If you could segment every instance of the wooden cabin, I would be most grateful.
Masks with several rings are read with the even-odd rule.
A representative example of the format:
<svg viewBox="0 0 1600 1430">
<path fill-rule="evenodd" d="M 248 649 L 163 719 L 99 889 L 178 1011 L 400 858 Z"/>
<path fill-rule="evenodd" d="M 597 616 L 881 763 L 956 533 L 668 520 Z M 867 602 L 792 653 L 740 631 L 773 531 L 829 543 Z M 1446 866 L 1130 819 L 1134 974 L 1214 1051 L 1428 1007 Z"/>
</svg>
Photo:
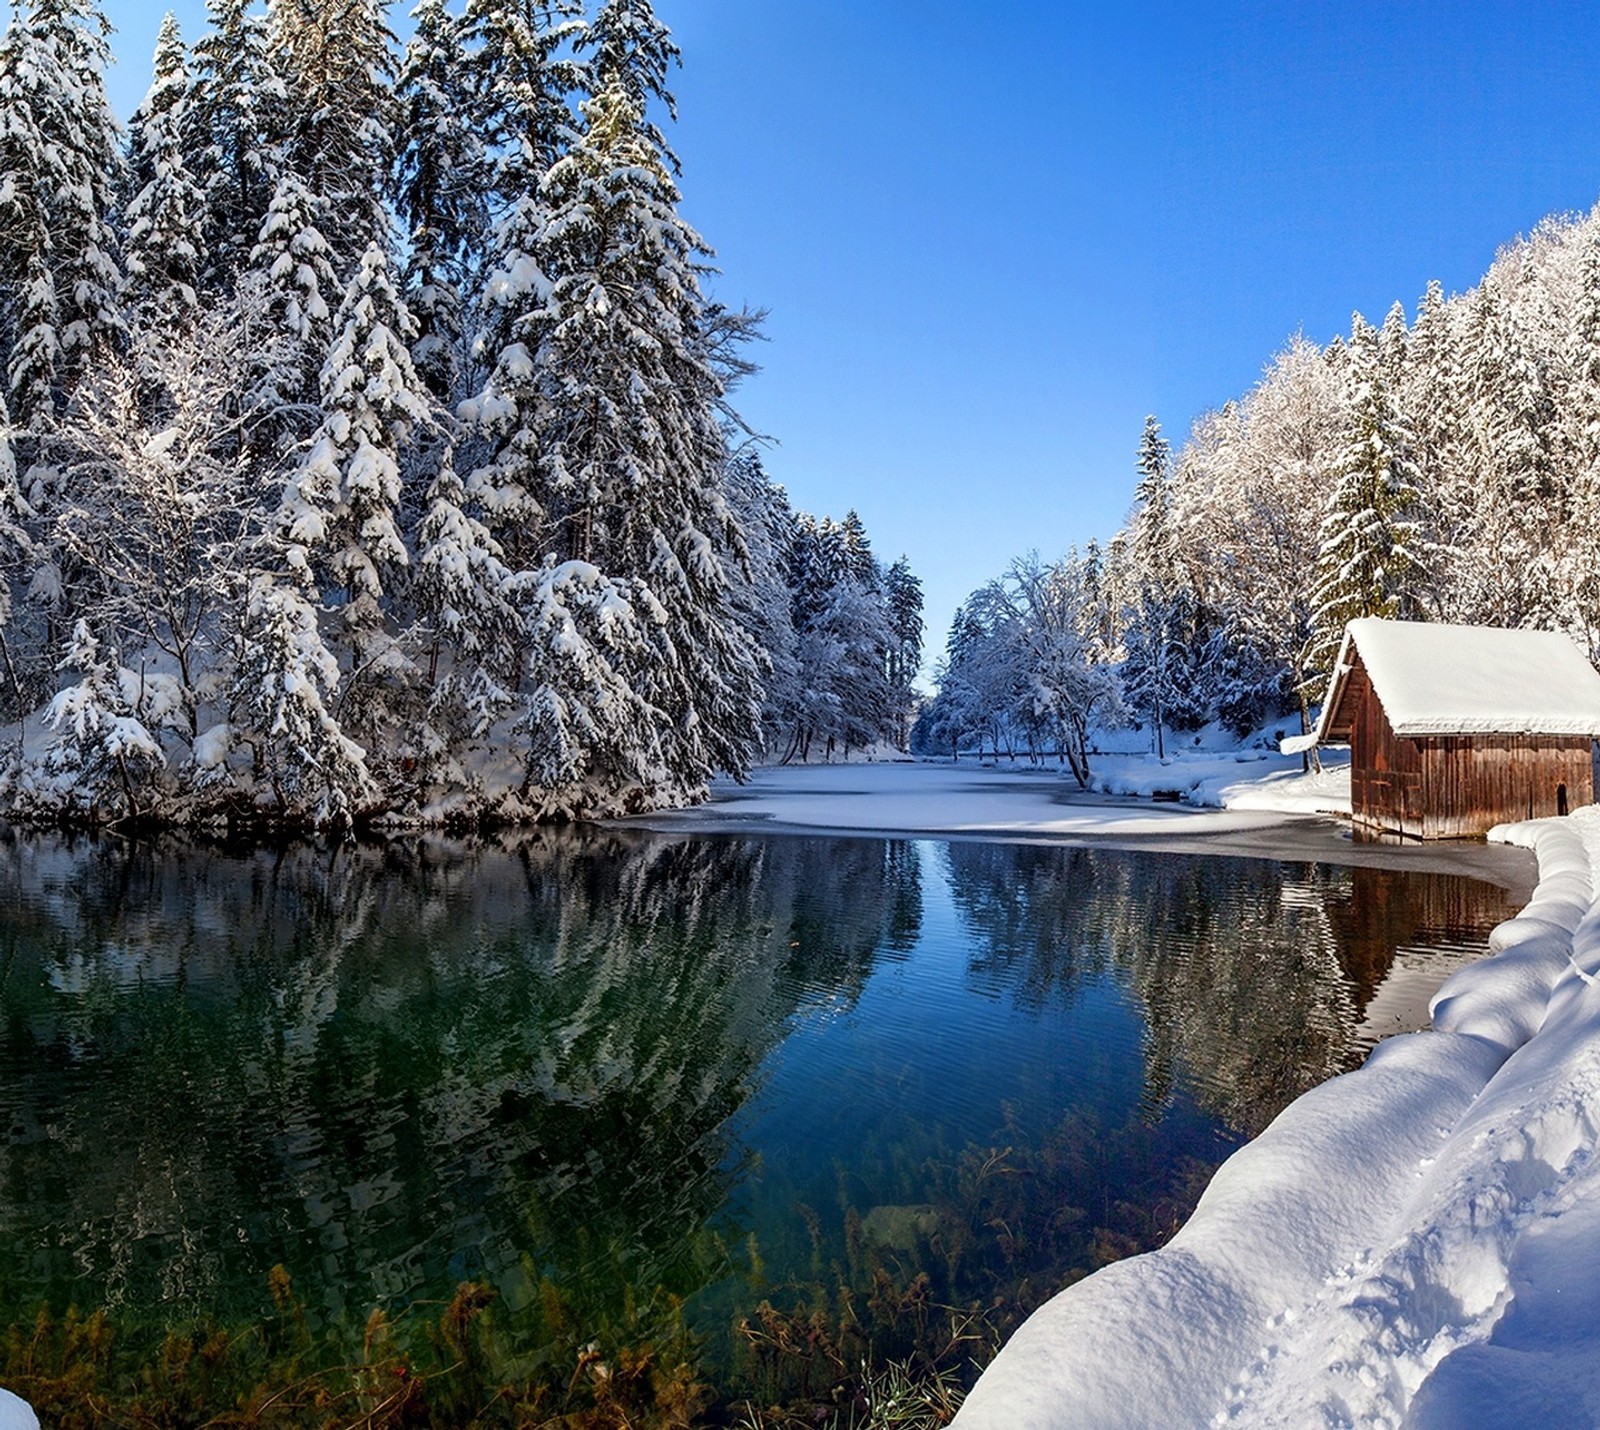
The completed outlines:
<svg viewBox="0 0 1600 1430">
<path fill-rule="evenodd" d="M 1351 814 L 1357 825 L 1428 840 L 1480 836 L 1499 823 L 1557 815 L 1594 802 L 1593 747 L 1600 734 L 1600 677 L 1577 646 L 1561 633 L 1379 620 L 1357 620 L 1348 625 L 1315 734 L 1297 745 L 1348 744 L 1351 749 Z"/>
</svg>

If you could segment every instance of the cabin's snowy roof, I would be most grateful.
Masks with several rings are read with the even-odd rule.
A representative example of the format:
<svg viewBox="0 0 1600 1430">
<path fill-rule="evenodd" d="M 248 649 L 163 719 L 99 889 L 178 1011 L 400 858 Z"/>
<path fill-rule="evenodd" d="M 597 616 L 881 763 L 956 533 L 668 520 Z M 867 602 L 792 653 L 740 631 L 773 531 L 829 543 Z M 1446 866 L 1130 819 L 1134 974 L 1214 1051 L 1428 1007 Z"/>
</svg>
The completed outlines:
<svg viewBox="0 0 1600 1430">
<path fill-rule="evenodd" d="M 1408 737 L 1466 734 L 1600 736 L 1600 677 L 1573 641 L 1558 632 L 1367 619 L 1349 623 L 1317 733 L 1320 740 L 1347 726 L 1337 711 L 1357 652 L 1396 735 Z"/>
</svg>

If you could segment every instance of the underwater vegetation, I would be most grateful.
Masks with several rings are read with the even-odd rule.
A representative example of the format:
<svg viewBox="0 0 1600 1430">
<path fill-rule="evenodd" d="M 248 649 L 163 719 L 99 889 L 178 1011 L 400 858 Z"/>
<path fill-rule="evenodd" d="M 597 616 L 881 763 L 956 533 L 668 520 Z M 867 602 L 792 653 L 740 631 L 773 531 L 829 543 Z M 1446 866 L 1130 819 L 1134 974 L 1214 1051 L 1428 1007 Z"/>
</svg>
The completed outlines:
<svg viewBox="0 0 1600 1430">
<path fill-rule="evenodd" d="M 659 1285 L 561 1287 L 544 1278 L 527 1305 L 511 1309 L 485 1282 L 464 1282 L 445 1305 L 417 1303 L 398 1317 L 374 1309 L 360 1326 L 320 1317 L 300 1301 L 287 1271 L 273 1267 L 258 1320 L 225 1325 L 207 1319 L 165 1328 L 116 1308 L 53 1310 L 9 1326 L 0 1339 L 0 1381 L 33 1403 L 43 1424 L 67 1430 L 202 1430 L 347 1430 L 399 1427 L 546 1427 L 550 1430 L 667 1430 L 729 1426 L 752 1430 L 897 1430 L 946 1425 L 973 1381 L 1017 1324 L 1055 1291 L 1108 1262 L 1162 1244 L 1189 1214 L 1213 1167 L 1190 1159 L 1165 1167 L 1155 1133 L 1138 1120 L 1108 1133 L 1075 1113 L 1035 1147 L 968 1145 L 951 1161 L 924 1167 L 930 1200 L 821 1214 L 801 1205 L 787 1231 L 810 1245 L 803 1273 L 772 1284 L 754 1234 L 735 1244 L 710 1234 L 686 1255 L 719 1280 L 693 1301 L 734 1309 L 712 1329 L 685 1297 Z M 1135 1202 L 1116 1194 L 1130 1176 L 1145 1196 Z"/>
</svg>

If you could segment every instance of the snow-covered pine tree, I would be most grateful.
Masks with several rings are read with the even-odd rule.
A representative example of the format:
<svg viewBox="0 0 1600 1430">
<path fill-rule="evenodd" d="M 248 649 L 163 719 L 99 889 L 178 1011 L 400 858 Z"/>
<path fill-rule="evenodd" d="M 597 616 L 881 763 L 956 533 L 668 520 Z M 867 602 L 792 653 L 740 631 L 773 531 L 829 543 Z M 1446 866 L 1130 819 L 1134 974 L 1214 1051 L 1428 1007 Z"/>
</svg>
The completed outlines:
<svg viewBox="0 0 1600 1430">
<path fill-rule="evenodd" d="M 511 574 L 491 533 L 468 509 L 464 486 L 455 469 L 452 450 L 446 446 L 427 496 L 426 509 L 417 531 L 417 557 L 409 595 L 416 614 L 429 684 L 434 685 L 441 676 L 441 657 L 445 658 L 453 683 L 467 701 L 480 700 L 483 692 L 500 691 L 515 684 L 514 658 L 520 644 L 518 615 L 510 600 Z"/>
<path fill-rule="evenodd" d="M 961 744 L 977 729 L 982 718 L 983 699 L 974 670 L 987 635 L 970 599 L 957 607 L 947 637 L 945 654 L 934 669 L 938 692 L 918 720 L 914 735 L 914 748 L 930 754 L 950 754 L 953 763 L 959 761 Z"/>
<path fill-rule="evenodd" d="M 922 582 L 911 570 L 908 557 L 902 554 L 889 569 L 884 579 L 884 597 L 892 642 L 889 649 L 887 669 L 895 728 L 893 738 L 898 749 L 907 750 L 916 702 L 914 684 L 920 668 L 924 631 Z"/>
<path fill-rule="evenodd" d="M 1457 616 L 1462 564 L 1472 538 L 1480 475 L 1465 419 L 1467 384 L 1462 368 L 1459 328 L 1438 282 L 1430 282 L 1419 304 L 1407 345 L 1408 360 L 1399 403 L 1410 424 L 1416 480 L 1427 525 L 1420 531 L 1426 567 L 1420 572 L 1419 597 L 1425 610 L 1438 620 Z"/>
<path fill-rule="evenodd" d="M 1567 362 L 1571 374 L 1562 415 L 1562 446 L 1571 470 L 1571 533 L 1565 555 L 1565 587 L 1570 593 L 1569 619 L 1581 635 L 1592 660 L 1600 660 L 1600 214 L 1590 214 L 1583 231 L 1579 291 Z"/>
<path fill-rule="evenodd" d="M 809 760 L 814 742 L 820 741 L 824 759 L 895 735 L 895 709 L 888 671 L 895 640 L 877 567 L 859 517 L 852 511 L 842 523 L 801 514 L 795 521 L 790 547 L 791 624 L 795 633 L 799 680 L 796 720 L 784 757 Z"/>
<path fill-rule="evenodd" d="M 72 380 L 98 346 L 117 340 L 123 330 L 116 299 L 119 284 L 108 217 L 120 164 L 115 122 L 106 105 L 101 77 L 107 58 L 105 21 L 87 0 L 40 0 L 11 21 L 0 44 L 0 273 L 10 345 L 6 357 L 7 386 L 13 418 L 30 430 L 55 412 Z"/>
<path fill-rule="evenodd" d="M 731 598 L 739 624 L 748 631 L 767 658 L 763 678 L 763 739 L 769 754 L 781 752 L 796 726 L 802 695 L 788 580 L 788 571 L 796 521 L 783 488 L 769 479 L 755 443 L 748 443 L 732 452 L 725 473 L 727 496 L 746 541 L 747 561 L 730 570 Z"/>
<path fill-rule="evenodd" d="M 68 807 L 82 801 L 92 822 L 104 816 L 138 818 L 147 805 L 149 781 L 166 763 L 161 746 L 135 711 L 126 687 L 137 683 L 134 673 L 121 669 L 115 655 L 105 655 L 86 621 L 78 620 L 59 668 L 76 674 L 78 679 L 55 695 L 44 715 L 45 724 L 58 733 L 46 754 L 45 767 L 59 783 Z"/>
<path fill-rule="evenodd" d="M 529 569 L 541 560 L 543 507 L 536 493 L 540 486 L 539 397 L 534 355 L 539 340 L 532 323 L 547 301 L 550 286 L 537 254 L 546 232 L 549 210 L 541 188 L 549 168 L 573 139 L 572 117 L 566 100 L 577 77 L 571 63 L 557 56 L 579 25 L 572 0 L 468 0 L 462 23 L 475 121 L 491 152 L 496 217 L 492 250 L 478 303 L 479 332 L 474 354 L 488 372 L 482 391 L 460 404 L 461 416 L 491 443 L 490 459 L 468 475 L 468 494 L 484 507 L 514 568 Z"/>
<path fill-rule="evenodd" d="M 45 199 L 51 183 L 50 162 L 40 124 L 38 53 L 19 16 L 13 16 L 0 41 L 0 212 L 0 296 L 4 302 L 0 330 L 7 342 L 5 384 L 16 419 L 23 426 L 51 410 L 58 366 L 59 322 L 53 275 L 49 267 L 50 231 Z"/>
<path fill-rule="evenodd" d="M 1470 620 L 1504 626 L 1543 624 L 1552 618 L 1556 604 L 1552 553 L 1567 499 L 1565 476 L 1551 458 L 1556 425 L 1546 354 L 1512 306 L 1517 293 L 1502 291 L 1501 275 L 1490 272 L 1475 293 L 1469 325 L 1468 420 L 1477 446 L 1472 563 L 1462 571 Z"/>
<path fill-rule="evenodd" d="M 479 329 L 473 352 L 488 374 L 482 390 L 460 406 L 461 415 L 493 444 L 490 459 L 468 475 L 468 492 L 489 515 L 513 568 L 529 569 L 542 557 L 538 416 L 539 401 L 533 355 L 539 341 L 530 324 L 548 297 L 549 285 L 538 254 L 548 226 L 548 202 L 542 186 L 551 165 L 570 145 L 575 134 L 569 100 L 579 77 L 572 61 L 559 55 L 581 26 L 576 0 L 468 0 L 463 19 L 474 118 L 491 151 L 491 206 L 497 210 L 491 255 L 476 306 Z"/>
<path fill-rule="evenodd" d="M 32 514 L 20 491 L 11 423 L 2 391 L 0 391 L 0 717 L 21 717 L 29 701 L 18 660 L 12 623 L 16 594 L 27 578 L 32 545 L 27 523 Z"/>
<path fill-rule="evenodd" d="M 251 13 L 252 0 L 206 0 L 211 26 L 194 44 L 195 74 L 190 114 L 195 176 L 206 198 L 202 250 L 207 257 L 206 284 L 213 291 L 226 291 L 245 268 L 258 241 L 277 182 L 282 158 L 282 125 L 287 93 L 270 55 L 265 17 Z"/>
<path fill-rule="evenodd" d="M 322 204 L 323 231 L 341 274 L 348 273 L 373 243 L 388 247 L 391 227 L 386 202 L 396 143 L 398 117 L 393 86 L 395 37 L 387 25 L 388 0 L 328 0 L 311 6 L 296 0 L 270 0 L 271 40 L 287 93 L 285 159 Z"/>
<path fill-rule="evenodd" d="M 192 130 L 188 112 L 190 86 L 186 53 L 176 19 L 169 11 L 162 23 L 155 52 L 153 82 L 131 125 L 133 197 L 127 208 L 126 298 L 141 328 L 168 329 L 187 325 L 195 312 L 200 269 L 205 196 L 189 166 L 189 147 Z"/>
<path fill-rule="evenodd" d="M 1165 731 L 1175 711 L 1187 707 L 1191 693 L 1185 689 L 1185 667 L 1180 655 L 1186 636 L 1183 619 L 1185 594 L 1175 555 L 1170 520 L 1170 448 L 1155 416 L 1146 417 L 1136 464 L 1139 472 L 1128 553 L 1132 566 L 1133 601 L 1125 615 L 1124 639 L 1126 654 L 1122 669 L 1122 695 L 1127 708 L 1151 724 L 1157 755 L 1164 758 Z"/>
<path fill-rule="evenodd" d="M 407 47 L 396 86 L 399 115 L 396 205 L 408 239 L 404 292 L 419 332 L 412 349 L 413 362 L 437 399 L 454 401 L 463 365 L 464 295 L 474 267 L 481 259 L 488 232 L 488 163 L 484 140 L 474 117 L 461 24 L 447 11 L 444 0 L 423 0 L 414 12 L 416 28 Z"/>
<path fill-rule="evenodd" d="M 529 672 L 521 713 L 513 728 L 525 751 L 524 803 L 540 818 L 625 814 L 661 803 L 663 792 L 682 788 L 660 745 L 666 716 L 641 695 L 637 671 L 655 655 L 646 633 L 668 624 L 670 618 L 641 583 L 612 580 L 591 563 L 549 556 L 536 571 L 521 575 Z"/>
<path fill-rule="evenodd" d="M 409 562 L 398 519 L 401 497 L 400 449 L 410 433 L 432 421 L 431 401 L 409 358 L 408 342 L 415 328 L 398 294 L 384 250 L 374 243 L 365 253 L 334 320 L 336 336 L 320 376 L 322 419 L 299 465 L 286 484 L 278 519 L 287 565 L 308 590 L 340 595 L 342 630 L 351 654 L 351 689 L 366 695 L 401 657 L 385 625 L 384 595 L 387 576 Z M 361 719 L 352 728 L 369 727 L 373 721 Z"/>
<path fill-rule="evenodd" d="M 650 0 L 604 0 L 592 22 L 576 41 L 579 53 L 593 56 L 585 62 L 588 93 L 597 94 L 607 85 L 616 83 L 639 113 L 643 136 L 676 174 L 680 166 L 661 130 L 649 118 L 652 103 L 659 103 L 673 120 L 677 119 L 676 100 L 666 85 L 670 68 L 681 63 L 681 54 L 665 25 L 655 16 Z"/>
<path fill-rule="evenodd" d="M 1353 320 L 1349 350 L 1353 405 L 1338 479 L 1329 495 L 1313 580 L 1312 636 L 1305 666 L 1314 695 L 1328 678 L 1348 621 L 1367 616 L 1410 617 L 1418 614 L 1413 593 L 1418 568 L 1417 495 L 1407 433 L 1383 370 L 1377 332 L 1357 314 Z"/>
<path fill-rule="evenodd" d="M 320 634 L 317 608 L 300 585 L 263 572 L 251 579 L 235 634 L 228 725 L 229 742 L 252 751 L 252 775 L 266 783 L 281 815 L 306 817 L 319 824 L 344 823 L 375 790 L 364 749 L 346 736 L 328 705 L 340 682 L 339 664 Z"/>
<path fill-rule="evenodd" d="M 332 340 L 331 304 L 341 292 L 332 252 L 321 230 L 321 204 L 295 172 L 286 169 L 278 179 L 250 261 L 247 280 L 255 283 L 284 351 L 267 349 L 245 355 L 260 372 L 251 404 L 260 417 L 259 445 L 273 452 L 309 432 L 316 419 L 316 379 Z"/>
<path fill-rule="evenodd" d="M 727 446 L 717 417 L 722 386 L 699 337 L 706 306 L 698 282 L 706 247 L 676 213 L 677 190 L 622 76 L 608 76 L 603 90 L 584 105 L 585 132 L 549 172 L 542 192 L 550 214 L 538 234 L 532 263 L 497 275 L 511 320 L 488 390 L 471 408 L 501 442 L 480 486 L 494 492 L 502 511 L 536 479 L 537 505 L 566 554 L 630 585 L 632 607 L 661 613 L 645 629 L 651 655 L 631 673 L 635 688 L 660 718 L 648 737 L 659 746 L 669 783 L 656 793 L 661 798 L 693 796 L 714 769 L 743 772 L 759 740 L 759 654 L 732 616 L 726 561 L 742 559 L 743 539 L 721 487 Z"/>
<path fill-rule="evenodd" d="M 15 336 L 7 358 L 6 388 L 20 428 L 31 433 L 48 423 L 53 414 L 60 362 L 60 310 L 53 276 L 44 253 L 27 254 L 10 293 L 11 323 Z"/>
<path fill-rule="evenodd" d="M 1172 584 L 1174 557 L 1170 524 L 1171 449 L 1152 413 L 1146 417 L 1139 445 L 1136 465 L 1139 475 L 1134 494 L 1135 512 L 1130 553 L 1134 568 L 1141 578 L 1163 590 Z"/>
<path fill-rule="evenodd" d="M 1386 383 L 1390 391 L 1398 396 L 1402 391 L 1405 380 L 1410 336 L 1403 304 L 1397 301 L 1391 305 L 1378 335 L 1378 360 Z"/>
<path fill-rule="evenodd" d="M 492 157 L 491 184 L 494 207 L 502 212 L 537 194 L 541 181 L 558 156 L 568 148 L 576 131 L 569 99 L 580 88 L 581 70 L 562 53 L 583 30 L 579 0 L 467 0 L 460 26 L 467 59 L 463 79 L 472 96 L 470 115 Z"/>
<path fill-rule="evenodd" d="M 99 351 L 120 341 L 126 332 L 118 300 L 122 279 L 116 263 L 116 246 L 110 220 L 122 171 L 122 155 L 118 125 L 106 99 L 103 78 L 110 56 L 107 40 L 111 28 L 94 0 L 32 0 L 24 28 L 34 50 L 38 130 L 46 141 L 46 208 L 50 238 L 49 261 L 59 309 L 60 361 L 69 385 Z"/>
</svg>

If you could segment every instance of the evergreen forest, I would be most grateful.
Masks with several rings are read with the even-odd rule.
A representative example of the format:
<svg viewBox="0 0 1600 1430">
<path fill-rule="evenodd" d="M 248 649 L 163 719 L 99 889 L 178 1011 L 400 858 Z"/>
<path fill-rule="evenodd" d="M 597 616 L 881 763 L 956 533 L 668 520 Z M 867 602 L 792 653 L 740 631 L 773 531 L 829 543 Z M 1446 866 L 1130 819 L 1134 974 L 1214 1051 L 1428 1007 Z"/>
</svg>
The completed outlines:
<svg viewBox="0 0 1600 1430">
<path fill-rule="evenodd" d="M 678 48 L 647 0 L 606 0 L 590 15 L 574 0 L 421 0 L 402 47 L 383 0 L 209 0 L 207 29 L 188 44 L 170 14 L 161 28 L 150 91 L 124 131 L 106 104 L 110 28 L 93 0 L 25 0 L 0 39 L 0 575 L 0 804 L 15 817 L 90 822 L 520 821 L 619 813 L 696 800 L 717 771 L 742 776 L 756 759 L 819 758 L 909 737 L 922 631 L 920 583 L 905 562 L 880 562 L 858 517 L 819 519 L 792 509 L 731 402 L 764 316 L 710 297 L 711 248 L 680 214 L 681 165 L 668 140 Z"/>
<path fill-rule="evenodd" d="M 1297 334 L 1270 362 L 1252 391 L 1198 418 L 1176 454 L 1153 416 L 1137 442 L 1133 507 L 1122 530 L 1053 562 L 1026 555 L 963 602 L 949 634 L 938 695 L 918 720 L 915 747 L 946 754 L 970 748 L 1059 754 L 1085 782 L 1094 731 L 1132 722 L 1148 732 L 1152 751 L 1165 754 L 1171 737 L 1220 721 L 1237 735 L 1304 727 L 1329 678 L 1347 621 L 1364 616 L 1562 630 L 1600 662 L 1600 209 L 1586 216 L 1553 217 L 1503 249 L 1475 289 L 1452 297 L 1431 283 L 1410 319 L 1397 302 L 1377 327 L 1356 313 L 1349 333 L 1323 347 Z"/>
</svg>

